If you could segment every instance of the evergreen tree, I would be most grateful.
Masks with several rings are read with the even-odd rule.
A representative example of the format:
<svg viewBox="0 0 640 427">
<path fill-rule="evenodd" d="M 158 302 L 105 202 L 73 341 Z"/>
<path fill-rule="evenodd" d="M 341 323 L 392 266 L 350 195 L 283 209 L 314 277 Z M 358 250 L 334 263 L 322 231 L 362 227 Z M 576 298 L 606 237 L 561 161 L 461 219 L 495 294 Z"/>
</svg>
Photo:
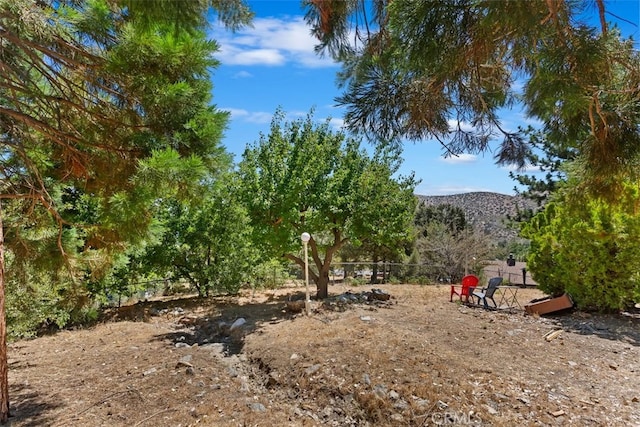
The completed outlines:
<svg viewBox="0 0 640 427">
<path fill-rule="evenodd" d="M 640 95 L 637 90 L 640 80 L 640 56 L 630 40 L 623 40 L 616 28 L 609 29 L 604 0 L 596 0 L 599 28 L 586 21 L 585 2 L 536 0 L 530 1 L 457 0 L 453 1 L 379 0 L 370 4 L 359 1 L 308 0 L 306 19 L 320 41 L 318 51 L 332 55 L 344 65 L 339 77 L 345 91 L 337 102 L 347 108 L 345 119 L 348 129 L 366 133 L 382 140 L 407 138 L 413 140 L 438 139 L 449 153 L 485 151 L 496 134 L 502 138 L 495 157 L 499 164 L 511 163 L 524 168 L 531 149 L 522 133 L 505 130 L 500 121 L 499 110 L 521 102 L 528 116 L 540 121 L 550 143 L 562 150 L 572 149 L 586 163 L 585 190 L 614 199 L 622 178 L 635 175 L 640 151 L 640 111 L 636 108 Z M 462 123 L 470 123 L 474 129 L 468 131 Z"/>
<path fill-rule="evenodd" d="M 0 37 L 2 44 L 0 55 L 0 150 L 0 199 L 6 199 L 7 219 L 12 220 L 5 240 L 9 251 L 28 250 L 25 243 L 36 242 L 50 253 L 51 241 L 61 255 L 54 258 L 66 264 L 70 284 L 76 284 L 89 265 L 90 274 L 96 272 L 94 260 L 126 246 L 126 242 L 144 239 L 152 222 L 150 205 L 161 194 L 172 194 L 189 186 L 217 163 L 217 158 L 225 150 L 218 144 L 228 115 L 210 106 L 211 95 L 210 70 L 216 63 L 213 57 L 217 44 L 205 38 L 208 8 L 217 6 L 218 17 L 232 28 L 249 21 L 251 14 L 241 0 L 152 1 L 118 0 L 56 1 L 0 0 Z M 6 422 L 8 414 L 5 335 L 4 281 L 0 280 L 0 422 Z M 11 254 L 7 259 L 20 262 L 20 258 Z"/>
</svg>

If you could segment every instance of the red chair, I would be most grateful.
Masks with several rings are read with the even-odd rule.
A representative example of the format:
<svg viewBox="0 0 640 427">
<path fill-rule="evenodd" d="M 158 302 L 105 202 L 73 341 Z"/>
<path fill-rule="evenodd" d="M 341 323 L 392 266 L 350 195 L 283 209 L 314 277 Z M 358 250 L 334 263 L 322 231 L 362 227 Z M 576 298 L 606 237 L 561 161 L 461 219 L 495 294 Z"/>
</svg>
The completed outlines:
<svg viewBox="0 0 640 427">
<path fill-rule="evenodd" d="M 479 282 L 479 278 L 474 275 L 467 275 L 462 278 L 461 285 L 457 288 L 459 288 L 459 293 L 455 284 L 451 286 L 450 302 L 454 301 L 453 300 L 453 295 L 459 295 L 461 302 L 463 297 L 465 297 L 465 302 L 469 303 L 469 298 L 473 293 L 475 288 Z"/>
</svg>

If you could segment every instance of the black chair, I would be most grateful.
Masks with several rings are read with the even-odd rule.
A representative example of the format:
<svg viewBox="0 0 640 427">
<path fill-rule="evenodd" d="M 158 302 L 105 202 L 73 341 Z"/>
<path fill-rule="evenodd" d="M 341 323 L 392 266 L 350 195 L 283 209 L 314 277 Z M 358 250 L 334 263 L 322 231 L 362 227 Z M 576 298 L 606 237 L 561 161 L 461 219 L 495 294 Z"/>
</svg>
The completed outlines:
<svg viewBox="0 0 640 427">
<path fill-rule="evenodd" d="M 494 299 L 494 295 L 499 286 L 502 282 L 503 278 L 501 277 L 495 277 L 490 279 L 486 288 L 483 288 L 479 291 L 474 291 L 472 295 L 477 298 L 477 302 L 478 306 L 482 300 L 482 302 L 485 309 L 489 309 L 490 307 L 488 304 L 487 300 L 491 300 L 493 303 L 493 308 L 497 309 L 497 304 Z"/>
</svg>

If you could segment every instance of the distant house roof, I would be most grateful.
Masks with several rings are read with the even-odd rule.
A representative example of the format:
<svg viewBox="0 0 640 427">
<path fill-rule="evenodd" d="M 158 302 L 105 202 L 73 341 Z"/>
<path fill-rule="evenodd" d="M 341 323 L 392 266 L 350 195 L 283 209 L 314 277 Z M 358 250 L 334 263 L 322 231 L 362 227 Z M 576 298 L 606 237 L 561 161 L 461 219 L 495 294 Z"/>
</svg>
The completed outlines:
<svg viewBox="0 0 640 427">
<path fill-rule="evenodd" d="M 483 269 L 484 276 L 488 279 L 492 277 L 498 276 L 502 277 L 511 284 L 518 285 L 523 285 L 523 269 L 527 267 L 526 262 L 522 262 L 516 261 L 514 266 L 509 266 L 506 260 L 492 260 Z M 529 271 L 526 271 L 526 281 L 524 284 L 535 286 L 538 284 L 533 279 Z"/>
</svg>

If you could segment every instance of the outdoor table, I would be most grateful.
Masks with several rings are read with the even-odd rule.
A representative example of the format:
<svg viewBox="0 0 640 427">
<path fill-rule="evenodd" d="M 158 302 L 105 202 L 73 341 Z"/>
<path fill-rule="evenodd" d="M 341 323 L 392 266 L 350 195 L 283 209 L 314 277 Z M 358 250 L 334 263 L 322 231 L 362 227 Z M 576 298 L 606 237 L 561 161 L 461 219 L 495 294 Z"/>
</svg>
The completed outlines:
<svg viewBox="0 0 640 427">
<path fill-rule="evenodd" d="M 518 286 L 500 286 L 496 289 L 500 292 L 500 299 L 498 303 L 498 308 L 500 308 L 504 305 L 509 309 L 522 308 L 521 304 L 518 301 L 517 296 L 518 290 L 521 288 Z"/>
</svg>

